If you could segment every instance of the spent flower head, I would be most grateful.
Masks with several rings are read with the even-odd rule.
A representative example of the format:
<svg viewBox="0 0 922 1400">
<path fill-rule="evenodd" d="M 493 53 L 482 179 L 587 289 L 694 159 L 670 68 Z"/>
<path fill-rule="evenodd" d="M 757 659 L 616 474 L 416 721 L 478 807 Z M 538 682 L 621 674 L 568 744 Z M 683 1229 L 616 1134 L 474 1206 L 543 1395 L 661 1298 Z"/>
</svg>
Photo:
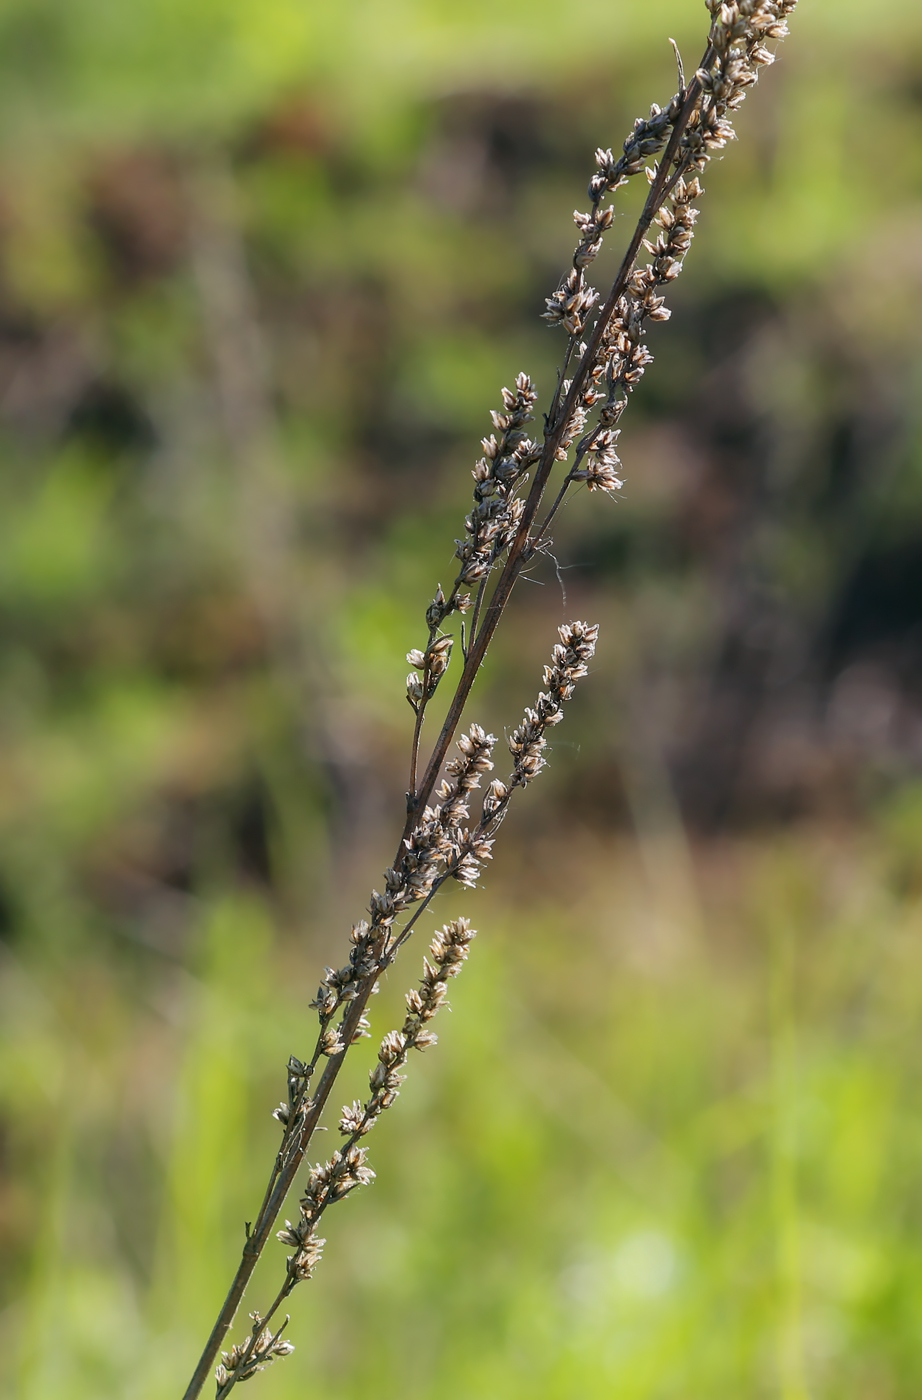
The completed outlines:
<svg viewBox="0 0 922 1400">
<path fill-rule="evenodd" d="M 299 1172 L 350 1048 L 370 1034 L 366 1005 L 438 892 L 451 880 L 470 888 L 480 878 L 514 794 L 535 779 L 547 764 L 550 735 L 593 658 L 599 627 L 578 620 L 562 625 L 536 699 L 507 738 L 513 766 L 505 779 L 491 778 L 497 739 L 475 723 L 459 732 L 471 690 L 522 569 L 549 545 L 551 525 L 568 492 L 579 486 L 610 496 L 623 485 L 619 419 L 653 357 L 645 339 L 650 325 L 670 318 L 665 295 L 681 271 L 693 237 L 702 190 L 699 175 L 734 135 L 731 118 L 774 55 L 769 45 L 784 37 L 796 0 L 706 0 L 711 23 L 702 60 L 687 84 L 681 64 L 674 97 L 636 120 L 617 157 L 609 146 L 596 150 L 587 211 L 576 210 L 577 245 L 558 285 L 545 302 L 544 319 L 565 334 L 556 386 L 535 433 L 536 386 L 525 372 L 504 390 L 473 470 L 473 500 L 455 544 L 456 576 L 447 594 L 439 584 L 425 611 L 425 633 L 407 653 L 406 696 L 414 712 L 404 829 L 394 858 L 368 902 L 367 915 L 353 925 L 343 966 L 326 968 L 311 1006 L 318 1019 L 310 1056 L 288 1059 L 286 1097 L 273 1112 L 283 1132 L 258 1218 L 248 1226 L 240 1266 L 184 1399 L 194 1400 L 214 1365 L 219 1398 L 293 1348 L 269 1324 L 293 1289 L 313 1275 L 326 1242 L 316 1231 L 325 1212 L 374 1179 L 363 1140 L 399 1095 L 409 1055 L 437 1044 L 431 1022 L 447 1001 L 447 987 L 466 961 L 474 934 L 466 918 L 452 919 L 432 937 L 419 982 L 407 994 L 404 1022 L 384 1035 L 368 1073 L 368 1095 L 344 1106 L 337 1119 L 342 1146 L 306 1171 L 295 1221 L 286 1221 L 277 1238 L 289 1251 L 277 1296 L 264 1314 L 253 1313 L 249 1339 L 218 1356 L 239 1302 Z M 622 187 L 644 172 L 649 183 L 647 198 L 612 285 L 604 297 L 585 278 L 615 224 L 615 200 Z M 420 771 L 422 736 L 430 704 L 448 676 L 456 677 L 447 711 L 424 768 Z M 552 504 L 541 520 L 545 492 L 557 463 L 569 463 Z M 471 812 L 472 800 L 486 779 L 479 815 Z"/>
</svg>

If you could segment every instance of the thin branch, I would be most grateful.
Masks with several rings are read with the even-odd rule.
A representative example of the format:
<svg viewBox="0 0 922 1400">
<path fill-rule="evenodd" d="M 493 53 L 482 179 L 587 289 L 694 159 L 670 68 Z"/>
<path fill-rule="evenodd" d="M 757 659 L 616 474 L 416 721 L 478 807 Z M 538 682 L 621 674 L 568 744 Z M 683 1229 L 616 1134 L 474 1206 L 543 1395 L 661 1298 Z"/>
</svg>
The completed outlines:
<svg viewBox="0 0 922 1400">
<path fill-rule="evenodd" d="M 473 638 L 476 634 L 483 602 L 487 587 L 489 577 L 485 576 L 480 583 L 475 604 L 470 621 L 470 636 Z"/>
<path fill-rule="evenodd" d="M 625 288 L 644 238 L 662 201 L 670 167 L 701 91 L 697 76 L 691 83 L 658 172 L 651 187 L 641 215 L 607 299 L 599 315 L 556 420 L 549 423 L 541 458 L 534 476 L 516 537 L 511 547 L 478 633 L 472 642 L 459 683 L 417 793 L 417 808 L 428 802 L 459 723 L 478 672 L 522 568 L 531 556 L 529 532 L 534 521 L 567 426 L 591 371 L 606 327 Z M 409 816 L 404 831 L 404 838 L 409 836 L 414 821 Z"/>
<path fill-rule="evenodd" d="M 611 449 L 598 428 L 581 438 L 576 457 L 537 533 L 532 533 L 554 465 L 567 455 L 587 405 L 599 402 L 588 394 L 590 376 L 601 374 L 604 339 L 623 299 L 648 294 L 636 324 L 662 307 L 653 291 L 676 274 L 691 238 L 697 183 L 678 185 L 686 171 L 704 166 L 709 148 L 723 146 L 731 130 L 723 115 L 739 104 L 759 65 L 772 61 L 761 39 L 784 36 L 784 20 L 796 0 L 766 0 L 757 20 L 741 20 L 735 7 L 708 0 L 713 18 L 711 38 L 699 71 L 666 109 L 653 108 L 650 123 L 636 123 L 633 153 L 610 166 L 612 153 L 599 153 L 606 175 L 594 178 L 593 215 L 576 217 L 584 233 L 566 283 L 547 304 L 571 333 L 549 412 L 540 453 L 525 442 L 518 470 L 536 464 L 527 496 L 506 519 L 515 536 L 506 543 L 467 522 L 473 540 L 464 545 L 462 573 L 446 601 L 440 589 L 427 614 L 430 632 L 425 657 L 416 652 L 424 677 L 412 679 L 412 696 L 417 699 L 406 821 L 384 895 L 372 895 L 372 922 L 355 926 L 350 968 L 327 975 L 317 999 L 322 1028 L 312 1060 L 289 1079 L 288 1121 L 257 1219 L 247 1235 L 238 1270 L 183 1400 L 194 1400 L 207 1380 L 254 1269 L 300 1167 L 351 1045 L 363 1033 L 364 1013 L 378 981 L 448 877 L 471 883 L 485 860 L 515 787 L 524 787 L 544 766 L 545 729 L 561 718 L 561 706 L 592 655 L 597 629 L 575 622 L 560 629 L 564 646 L 556 648 L 537 703 L 508 741 L 516 763 L 508 784 L 492 781 L 478 826 L 461 832 L 466 797 L 489 767 L 494 739 L 474 724 L 458 744 L 462 757 L 453 761 L 437 807 L 426 812 L 480 667 L 519 576 L 533 558 L 586 454 L 594 455 L 589 485 L 605 485 L 599 462 Z M 576 287 L 579 308 L 591 307 L 595 294 L 584 287 L 583 266 L 597 251 L 602 230 L 611 224 L 611 210 L 598 214 L 602 188 L 616 188 L 643 163 L 637 156 L 658 149 L 672 127 L 631 240 L 569 382 L 565 381 L 582 329 L 566 290 Z M 421 780 L 417 780 L 424 709 L 448 665 L 451 639 L 437 634 L 441 619 L 467 606 L 459 592 L 464 575 L 480 583 L 462 671 Z M 251 1363 L 289 1346 L 265 1328 L 296 1282 L 290 1262 L 288 1277 L 265 1316 L 257 1316 L 247 1346 L 235 1350 L 235 1367 L 220 1390 L 225 1396 Z M 652 266 L 634 276 L 638 253 L 655 217 L 675 191 L 671 222 L 681 233 L 659 239 Z M 517 432 L 535 398 L 527 375 L 518 400 L 504 390 L 519 417 L 494 420 L 518 452 L 525 435 Z M 635 384 L 648 360 L 643 345 L 625 338 L 640 354 L 619 373 L 626 388 Z M 314 1187 L 312 1214 L 302 1203 L 302 1228 L 310 1228 L 331 1200 Z M 487 583 L 495 557 L 504 547 L 507 554 L 488 602 Z M 396 914 L 412 902 L 418 905 L 398 935 L 390 933 Z M 311 1077 L 322 1054 L 328 1059 L 313 1096 L 309 1093 Z M 610 399 L 601 421 L 609 427 L 621 413 Z M 337 1031 L 329 1024 L 339 1007 L 346 1006 Z M 346 1189 L 363 1182 L 356 1167 Z M 333 1155 L 340 1173 L 345 1157 Z M 685 140 L 694 120 L 698 130 Z"/>
<path fill-rule="evenodd" d="M 478 672 L 523 566 L 531 557 L 528 534 L 537 513 L 567 425 L 587 379 L 606 326 L 623 291 L 666 184 L 665 174 L 675 154 L 697 98 L 696 79 L 692 84 L 634 234 L 567 393 L 562 409 L 546 430 L 543 451 L 529 492 L 521 521 L 477 635 L 472 642 L 447 715 L 408 814 L 397 856 L 416 825 L 416 814 L 429 801 Z M 328 1062 L 293 1145 L 275 1178 L 263 1211 L 244 1246 L 241 1261 L 218 1318 L 183 1399 L 193 1400 L 200 1392 L 226 1336 L 272 1228 L 297 1173 L 377 979 L 368 981 L 350 1007 L 343 1024 L 343 1050 Z"/>
<path fill-rule="evenodd" d="M 425 705 L 425 696 L 417 706 L 412 741 L 408 791 L 407 795 L 408 811 L 417 811 L 416 793 L 418 761 L 422 726 L 424 721 Z M 424 688 L 426 681 L 426 675 L 424 675 Z"/>
</svg>

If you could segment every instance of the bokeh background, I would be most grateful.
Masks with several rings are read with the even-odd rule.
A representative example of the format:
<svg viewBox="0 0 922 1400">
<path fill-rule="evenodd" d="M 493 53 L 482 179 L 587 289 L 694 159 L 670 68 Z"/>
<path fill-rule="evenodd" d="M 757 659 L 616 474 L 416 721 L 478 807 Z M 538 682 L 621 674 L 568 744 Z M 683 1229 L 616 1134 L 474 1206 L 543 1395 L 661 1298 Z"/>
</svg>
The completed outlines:
<svg viewBox="0 0 922 1400">
<path fill-rule="evenodd" d="M 341 952 L 400 829 L 410 722 L 403 677 L 436 581 L 448 582 L 477 446 L 502 385 L 526 367 L 547 391 L 562 341 L 537 318 L 568 257 L 595 145 L 619 145 L 635 116 L 673 93 L 672 34 L 693 64 L 707 20 L 696 1 L 398 0 L 9 1 L 0 20 L 0 859 L 2 1391 L 21 1400 L 179 1396 L 224 1292 L 273 1153 L 286 1058 L 310 1046 L 317 971 Z M 559 521 L 554 554 L 522 585 L 470 712 L 500 734 L 517 722 L 560 621 L 577 614 L 603 624 L 597 665 L 555 737 L 552 769 L 517 802 L 482 891 L 443 898 L 437 920 L 466 911 L 481 931 L 440 1036 L 370 1143 L 379 1181 L 328 1218 L 328 1259 L 293 1301 L 294 1355 L 254 1382 L 265 1397 L 685 1400 L 686 1396 L 897 1400 L 922 1394 L 922 140 L 922 13 L 914 1 L 804 0 L 782 55 L 740 114 L 740 142 L 709 170 L 699 234 L 621 438 L 627 484 L 620 501 L 578 496 Z M 376 1034 L 389 1028 L 423 949 L 411 947 L 373 1007 Z M 283 1263 L 277 1246 L 250 1296 L 261 1303 Z"/>
</svg>

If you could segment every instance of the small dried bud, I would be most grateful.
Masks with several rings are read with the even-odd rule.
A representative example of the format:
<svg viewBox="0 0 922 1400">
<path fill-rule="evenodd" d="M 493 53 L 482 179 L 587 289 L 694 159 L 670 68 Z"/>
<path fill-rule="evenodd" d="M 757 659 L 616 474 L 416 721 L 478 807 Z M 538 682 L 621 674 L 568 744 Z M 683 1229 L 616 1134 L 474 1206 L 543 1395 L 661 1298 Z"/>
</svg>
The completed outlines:
<svg viewBox="0 0 922 1400">
<path fill-rule="evenodd" d="M 379 1061 L 384 1065 L 391 1067 L 401 1063 L 405 1057 L 405 1039 L 399 1031 L 390 1031 L 383 1039 L 378 1053 Z"/>
<path fill-rule="evenodd" d="M 297 1226 L 292 1226 L 291 1222 L 286 1220 L 286 1225 L 284 1229 L 278 1231 L 276 1237 L 281 1243 L 289 1247 L 295 1248 L 299 1248 L 301 1244 L 301 1236 Z"/>
<path fill-rule="evenodd" d="M 322 1033 L 319 1039 L 319 1050 L 324 1055 L 330 1057 L 340 1054 L 345 1049 L 338 1030 L 328 1026 Z"/>
<path fill-rule="evenodd" d="M 336 991 L 321 985 L 318 989 L 316 998 L 309 1004 L 311 1008 L 317 1010 L 321 1020 L 326 1020 L 334 1013 L 339 1003 L 339 999 Z"/>
<path fill-rule="evenodd" d="M 435 596 L 426 613 L 426 625 L 431 629 L 438 627 L 446 614 L 446 600 L 442 588 L 438 587 Z"/>
<path fill-rule="evenodd" d="M 289 1262 L 289 1272 L 300 1282 L 311 1278 L 314 1270 L 320 1261 L 326 1240 L 311 1233 L 304 1241 L 298 1252 Z"/>
<path fill-rule="evenodd" d="M 349 1137 L 367 1132 L 371 1128 L 371 1123 L 366 1121 L 365 1110 L 361 1101 L 355 1100 L 352 1104 L 344 1107 L 339 1124 L 339 1130 L 345 1136 Z"/>
<path fill-rule="evenodd" d="M 498 779 L 492 781 L 485 795 L 483 805 L 483 814 L 484 820 L 491 820 L 505 803 L 508 796 L 508 789 L 504 783 Z"/>
<path fill-rule="evenodd" d="M 370 904 L 370 911 L 377 925 L 391 921 L 396 911 L 396 907 L 394 899 L 390 893 L 381 894 L 373 889 Z"/>
</svg>

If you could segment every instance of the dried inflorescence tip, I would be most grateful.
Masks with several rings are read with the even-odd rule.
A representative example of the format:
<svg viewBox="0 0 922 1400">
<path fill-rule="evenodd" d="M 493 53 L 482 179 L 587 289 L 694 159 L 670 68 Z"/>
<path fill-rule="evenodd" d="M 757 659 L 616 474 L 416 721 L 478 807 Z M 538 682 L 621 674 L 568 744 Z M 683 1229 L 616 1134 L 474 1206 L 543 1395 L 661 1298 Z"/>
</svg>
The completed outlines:
<svg viewBox="0 0 922 1400">
<path fill-rule="evenodd" d="M 571 336 L 578 336 L 583 332 L 588 314 L 599 299 L 599 293 L 594 289 L 584 285 L 581 271 L 584 260 L 570 271 L 561 285 L 546 301 L 546 310 L 542 317 L 553 325 L 560 325 Z M 576 256 L 580 257 L 584 249 L 582 242 Z M 596 252 L 601 240 L 593 241 Z"/>
<path fill-rule="evenodd" d="M 588 664 L 594 653 L 599 629 L 597 625 L 575 622 L 566 624 L 558 630 L 562 641 L 553 648 L 551 665 L 544 668 L 544 684 L 547 689 L 539 694 L 535 707 L 526 709 L 524 719 L 509 738 L 508 745 L 514 760 L 513 773 L 509 781 L 510 789 L 515 786 L 525 787 L 546 765 L 544 754 L 547 744 L 546 730 L 563 720 L 563 703 L 572 697 L 577 680 L 586 675 Z"/>
<path fill-rule="evenodd" d="M 692 116 L 682 140 L 683 150 L 692 157 L 697 168 L 703 169 L 713 151 L 722 149 L 736 135 L 726 113 L 736 111 L 745 99 L 747 89 L 757 83 L 760 69 L 773 63 L 776 55 L 765 46 L 767 40 L 780 40 L 788 34 L 786 16 L 795 8 L 796 0 L 739 0 L 735 3 L 725 3 L 721 0 L 706 0 L 713 19 L 705 63 L 697 70 L 695 77 L 706 99 Z"/>
<path fill-rule="evenodd" d="M 407 678 L 407 698 L 414 710 L 418 710 L 421 704 L 433 696 L 449 665 L 453 640 L 452 636 L 437 636 L 431 640 L 425 651 L 414 649 L 407 653 L 407 660 L 409 664 L 422 670 L 422 676 L 413 671 Z"/>
<path fill-rule="evenodd" d="M 531 419 L 538 394 L 527 374 L 519 374 L 513 390 L 503 389 L 503 410 L 491 414 L 495 431 L 481 442 L 483 455 L 474 467 L 474 506 L 465 521 L 466 537 L 456 541 L 456 553 L 462 565 L 455 586 L 456 594 L 462 585 L 479 585 L 486 579 L 496 562 L 515 536 L 521 516 L 522 500 L 515 494 L 525 480 L 529 468 L 540 455 L 537 445 L 523 429 Z"/>
<path fill-rule="evenodd" d="M 652 107 L 649 119 L 639 119 L 624 145 L 624 154 L 616 159 L 609 148 L 596 151 L 597 172 L 589 183 L 592 211 L 574 215 L 580 233 L 571 268 L 547 303 L 545 319 L 564 328 L 570 338 L 567 363 L 584 334 L 593 346 L 578 345 L 580 393 L 570 396 L 571 380 L 561 376 L 559 394 L 566 398 L 566 410 L 557 421 L 556 459 L 565 461 L 575 444 L 577 456 L 568 479 L 611 494 L 621 487 L 620 462 L 614 449 L 616 424 L 652 357 L 641 335 L 644 323 L 670 317 L 660 290 L 678 276 L 691 240 L 696 211 L 692 205 L 703 193 L 692 172 L 703 170 L 714 152 L 722 149 L 735 134 L 728 116 L 740 106 L 762 68 L 775 60 L 765 41 L 786 36 L 786 19 L 797 0 L 706 0 L 712 17 L 708 48 L 690 91 L 685 87 L 679 60 L 680 88 L 666 108 Z M 619 294 L 607 303 L 590 336 L 589 323 L 598 296 L 584 281 L 584 269 L 598 252 L 604 232 L 612 225 L 612 207 L 601 208 L 602 197 L 616 191 L 643 168 L 655 188 L 647 207 L 647 219 L 659 223 L 661 231 L 654 244 L 644 241 L 654 260 L 644 268 L 631 269 Z M 670 162 L 667 169 L 648 162 L 668 145 Z M 587 432 L 591 414 L 597 410 L 597 425 Z"/>
</svg>

